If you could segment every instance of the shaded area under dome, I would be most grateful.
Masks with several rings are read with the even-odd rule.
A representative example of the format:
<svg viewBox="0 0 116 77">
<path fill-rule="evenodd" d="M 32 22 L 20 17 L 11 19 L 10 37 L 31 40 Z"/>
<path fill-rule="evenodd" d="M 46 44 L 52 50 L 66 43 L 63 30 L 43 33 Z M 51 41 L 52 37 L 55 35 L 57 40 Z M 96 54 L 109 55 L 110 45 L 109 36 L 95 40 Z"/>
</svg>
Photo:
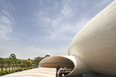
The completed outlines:
<svg viewBox="0 0 116 77">
<path fill-rule="evenodd" d="M 51 56 L 53 57 L 49 57 L 44 59 L 39 63 L 39 67 L 52 68 L 56 68 L 59 64 L 62 69 L 60 73 L 60 74 L 64 73 L 65 76 L 66 75 L 70 74 L 73 70 L 75 66 L 73 60 L 70 59 L 72 57 L 71 55 L 69 59 L 69 56 L 68 57 L 66 56 Z M 66 72 L 64 72 L 64 71 L 65 71 Z"/>
</svg>

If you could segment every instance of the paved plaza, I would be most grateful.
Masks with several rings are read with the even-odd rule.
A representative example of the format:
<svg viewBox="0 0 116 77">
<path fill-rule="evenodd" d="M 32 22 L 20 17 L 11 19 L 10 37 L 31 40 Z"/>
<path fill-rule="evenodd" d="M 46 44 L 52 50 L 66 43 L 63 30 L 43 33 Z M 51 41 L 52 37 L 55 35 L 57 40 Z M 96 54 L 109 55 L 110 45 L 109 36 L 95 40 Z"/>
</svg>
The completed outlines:
<svg viewBox="0 0 116 77">
<path fill-rule="evenodd" d="M 54 68 L 35 68 L 37 69 L 25 70 L 27 71 L 18 72 L 6 75 L 0 77 L 55 77 L 56 75 L 56 69 Z"/>
</svg>

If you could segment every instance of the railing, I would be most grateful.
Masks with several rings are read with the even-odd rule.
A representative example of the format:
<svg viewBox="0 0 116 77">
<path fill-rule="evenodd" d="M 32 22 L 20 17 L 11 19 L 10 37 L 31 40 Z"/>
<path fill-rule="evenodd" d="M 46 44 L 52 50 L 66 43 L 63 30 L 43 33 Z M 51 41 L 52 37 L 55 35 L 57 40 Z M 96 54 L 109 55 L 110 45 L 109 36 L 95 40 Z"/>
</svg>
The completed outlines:
<svg viewBox="0 0 116 77">
<path fill-rule="evenodd" d="M 70 73 L 73 69 L 71 68 L 60 68 L 58 72 L 57 72 L 59 76 L 57 77 L 62 77 Z"/>
</svg>

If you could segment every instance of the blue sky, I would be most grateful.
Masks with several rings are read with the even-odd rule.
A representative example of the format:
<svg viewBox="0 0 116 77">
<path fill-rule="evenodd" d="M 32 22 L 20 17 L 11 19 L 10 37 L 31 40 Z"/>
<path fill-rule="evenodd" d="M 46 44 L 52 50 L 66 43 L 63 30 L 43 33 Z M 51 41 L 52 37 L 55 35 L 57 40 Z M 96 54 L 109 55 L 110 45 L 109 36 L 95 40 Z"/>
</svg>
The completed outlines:
<svg viewBox="0 0 116 77">
<path fill-rule="evenodd" d="M 69 46 L 72 40 L 78 31 L 90 20 L 97 14 L 102 10 L 109 4 L 114 0 L 0 0 L 0 57 L 10 57 L 8 56 L 12 53 L 15 53 L 18 59 L 19 58 L 25 59 L 29 58 L 33 58 L 39 56 L 45 56 L 46 54 L 55 55 L 67 55 Z"/>
</svg>

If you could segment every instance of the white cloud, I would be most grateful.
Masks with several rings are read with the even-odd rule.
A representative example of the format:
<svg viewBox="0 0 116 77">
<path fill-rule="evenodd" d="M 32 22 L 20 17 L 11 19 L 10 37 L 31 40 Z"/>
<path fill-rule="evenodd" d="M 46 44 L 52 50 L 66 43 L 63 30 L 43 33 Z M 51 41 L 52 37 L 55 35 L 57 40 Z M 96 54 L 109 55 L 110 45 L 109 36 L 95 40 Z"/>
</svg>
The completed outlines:
<svg viewBox="0 0 116 77">
<path fill-rule="evenodd" d="M 85 5 L 87 5 L 86 3 L 82 3 L 82 4 L 86 4 L 84 5 L 86 6 L 80 5 L 79 4 L 80 7 L 75 7 L 78 6 L 77 4 L 74 8 L 72 5 L 72 2 L 69 0 L 67 1 L 61 1 L 61 5 L 58 6 L 62 8 L 59 9 L 57 8 L 59 12 L 57 13 L 59 14 L 54 15 L 54 12 L 53 15 L 49 15 L 49 14 L 45 9 L 43 10 L 44 9 L 39 9 L 39 13 L 36 13 L 37 17 L 38 17 L 38 21 L 37 22 L 39 26 L 45 27 L 46 30 L 45 31 L 47 32 L 46 36 L 43 37 L 48 39 L 55 40 L 69 40 L 73 39 L 74 36 L 71 37 L 70 35 L 72 34 L 73 35 L 77 33 L 88 21 L 102 9 L 103 9 L 103 6 L 108 5 L 108 3 L 111 1 L 109 0 L 105 2 L 105 0 L 103 0 L 97 3 L 93 6 L 92 6 L 91 10 L 87 9 L 90 11 L 83 11 L 82 8 L 79 8 L 82 6 L 84 7 L 88 7 Z M 84 12 L 82 13 L 83 15 L 80 14 L 80 11 Z M 39 24 L 42 23 L 41 25 Z M 51 10 L 50 8 L 49 10 Z M 80 15 L 82 16 L 79 16 Z M 79 17 L 81 18 L 78 18 Z"/>
<path fill-rule="evenodd" d="M 36 13 L 37 20 L 36 23 L 40 26 L 44 27 L 46 32 L 42 34 L 43 36 L 42 40 L 41 39 L 40 40 L 41 36 L 37 38 L 31 37 L 27 38 L 33 40 L 33 38 L 36 40 L 34 41 L 41 45 L 41 41 L 47 41 L 52 40 L 52 42 L 55 41 L 54 43 L 57 45 L 55 46 L 51 46 L 51 43 L 48 45 L 52 47 L 48 47 L 45 45 L 46 46 L 45 48 L 41 48 L 32 46 L 25 44 L 28 47 L 24 46 L 26 47 L 20 46 L 24 44 L 24 41 L 23 43 L 19 41 L 16 44 L 16 42 L 18 39 L 18 38 L 22 40 L 26 37 L 24 33 L 20 32 L 17 32 L 13 33 L 12 26 L 14 22 L 14 21 L 7 11 L 1 11 L 0 13 L 0 55 L 1 55 L 0 57 L 8 57 L 11 53 L 15 53 L 16 54 L 18 58 L 33 58 L 37 56 L 44 56 L 45 54 L 56 55 L 67 55 L 68 49 L 68 45 L 66 45 L 70 41 L 72 40 L 74 36 L 80 29 L 82 27 L 91 19 L 88 17 L 92 17 L 91 14 L 95 15 L 97 10 L 100 11 L 99 8 L 100 8 L 108 4 L 109 2 L 109 0 L 103 0 L 99 2 L 101 3 L 95 3 L 97 4 L 91 7 L 94 9 L 87 9 L 87 11 L 86 12 L 78 6 L 82 6 L 78 2 L 70 0 L 61 0 L 61 3 L 58 3 L 56 0 L 54 6 L 50 7 L 47 5 L 41 4 L 42 6 L 43 7 L 39 8 L 38 13 Z M 82 3 L 84 8 L 86 7 L 86 3 Z M 12 32 L 13 34 L 10 38 L 9 36 Z M 60 45 L 57 42 L 64 45 L 57 46 L 58 45 Z M 29 43 L 30 45 L 35 44 L 33 43 Z M 91 10 L 93 12 L 90 14 Z M 3 41 L 2 40 L 5 40 L 5 42 Z M 42 0 L 40 0 L 41 3 Z M 74 7 L 73 5 L 72 7 L 73 4 L 74 3 Z M 68 40 L 68 42 L 67 41 L 65 40 Z M 75 4 L 74 2 L 76 2 Z M 15 39 L 16 41 L 14 41 Z M 62 41 L 63 39 L 63 43 Z M 80 5 L 77 5 L 78 4 Z M 80 14 L 81 13 L 83 14 Z M 41 34 L 41 31 L 40 32 Z M 8 40 L 10 41 L 7 41 Z M 1 42 L 2 41 L 2 44 Z"/>
<path fill-rule="evenodd" d="M 71 2 L 67 1 L 69 2 L 63 2 L 61 6 L 62 6 L 61 9 L 57 9 L 59 10 L 59 13 L 53 17 L 49 16 L 46 12 L 47 11 L 43 11 L 42 9 L 38 11 L 40 12 L 36 14 L 38 18 L 38 21 L 36 22 L 40 21 L 45 24 L 41 25 L 41 26 L 45 26 L 43 27 L 47 28 L 47 33 L 48 33 L 45 37 L 45 38 L 53 40 L 63 40 L 69 38 L 69 35 L 67 38 L 68 33 L 72 33 L 70 32 L 74 33 L 75 32 L 74 28 L 78 25 L 75 24 L 79 22 L 74 23 L 68 22 L 71 18 L 72 17 L 75 15 L 75 12 L 72 11 L 72 6 L 71 8 L 69 3 Z M 40 24 L 40 23 L 41 22 L 37 23 Z M 77 10 L 76 11 L 77 13 Z"/>
<path fill-rule="evenodd" d="M 0 17 L 0 39 L 5 40 L 9 40 L 8 34 L 12 32 L 12 24 L 13 20 L 8 13 L 9 12 L 3 11 L 2 10 Z"/>
<path fill-rule="evenodd" d="M 38 22 L 37 20 L 38 25 L 43 27 L 47 30 L 45 30 L 47 34 L 44 36 L 42 37 L 45 38 L 52 40 L 69 40 L 73 39 L 74 36 L 71 37 L 70 35 L 72 34 L 73 35 L 77 33 L 80 29 L 81 28 L 93 17 L 106 6 L 111 2 L 111 0 L 107 0 L 106 2 L 106 0 L 98 1 L 98 3 L 93 2 L 89 4 L 96 4 L 89 9 L 87 10 L 89 11 L 86 11 L 82 10 L 88 6 L 88 5 L 85 0 L 84 3 L 79 4 L 81 3 L 73 4 L 76 6 L 73 6 L 72 2 L 69 0 L 67 1 L 61 1 L 61 5 L 59 5 L 60 9 L 58 7 L 56 8 L 58 11 L 58 13 L 54 15 L 54 13 L 55 12 L 51 12 L 50 16 L 49 14 L 46 10 L 46 9 L 41 8 L 39 9 L 39 13 L 36 13 L 36 14 L 38 18 Z M 49 8 L 48 8 L 48 10 L 54 10 Z M 79 11 L 82 11 L 82 14 L 80 14 L 81 12 Z M 55 6 L 58 6 L 58 2 L 57 5 Z M 39 24 L 42 23 L 41 25 Z M 51 15 L 52 13 L 53 15 Z M 79 16 L 80 15 L 82 16 Z"/>
<path fill-rule="evenodd" d="M 68 3 L 66 4 L 64 4 L 62 10 L 61 8 L 61 12 L 62 16 L 63 16 L 67 17 L 65 18 L 73 16 L 74 14 Z"/>
</svg>

